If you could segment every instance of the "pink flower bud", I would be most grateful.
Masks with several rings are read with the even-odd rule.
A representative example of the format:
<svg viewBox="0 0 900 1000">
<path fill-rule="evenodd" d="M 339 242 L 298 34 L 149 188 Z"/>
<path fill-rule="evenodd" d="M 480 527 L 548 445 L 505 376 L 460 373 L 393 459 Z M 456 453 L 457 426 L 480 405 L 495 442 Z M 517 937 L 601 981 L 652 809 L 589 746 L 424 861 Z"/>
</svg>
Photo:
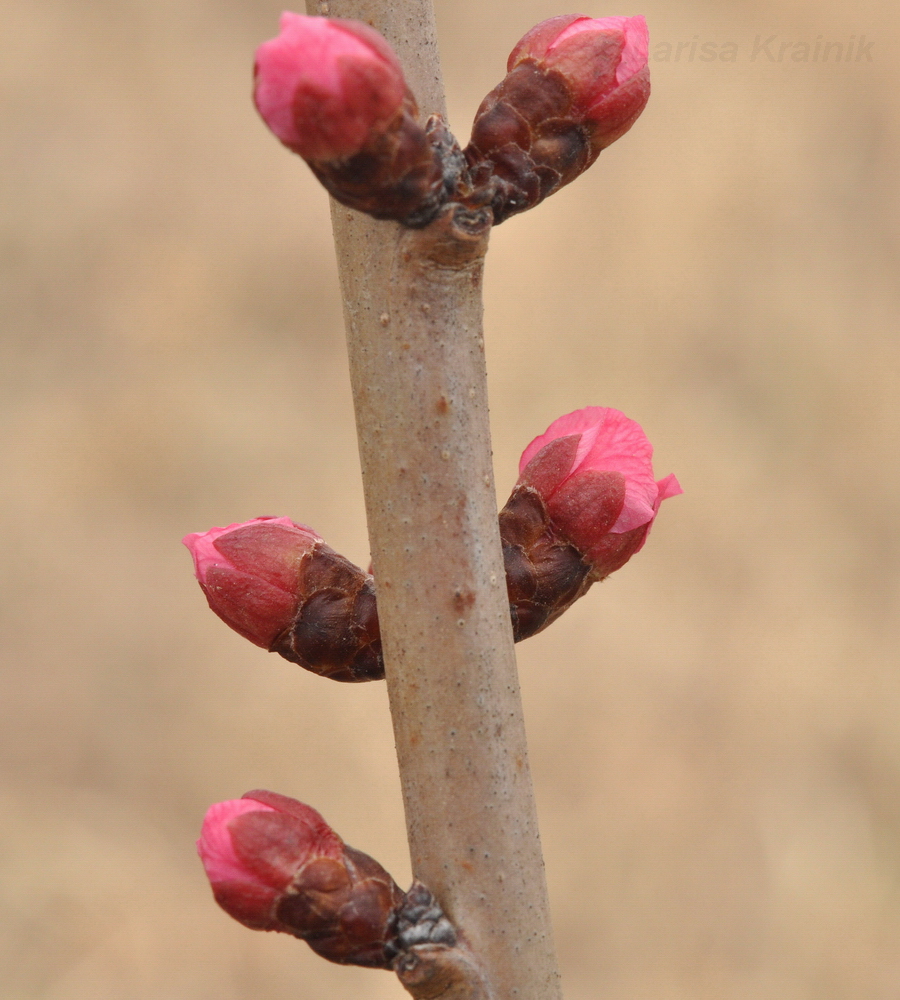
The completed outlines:
<svg viewBox="0 0 900 1000">
<path fill-rule="evenodd" d="M 275 640 L 292 622 L 296 614 L 302 561 L 322 540 L 311 528 L 296 524 L 287 518 L 261 517 L 247 522 L 187 535 L 183 540 L 193 556 L 196 576 L 213 611 L 236 631 L 257 645 L 270 649 Z"/>
<path fill-rule="evenodd" d="M 281 17 L 281 35 L 259 47 L 256 54 L 254 100 L 262 118 L 281 142 L 305 158 L 318 179 L 338 202 L 381 219 L 394 219 L 411 228 L 424 227 L 438 215 L 465 166 L 460 149 L 436 116 L 422 127 L 415 99 L 407 87 L 398 58 L 382 36 L 360 21 L 305 16 L 286 12 Z"/>
<path fill-rule="evenodd" d="M 470 143 L 465 152 L 473 185 L 490 201 L 495 224 L 531 207 L 576 178 L 593 163 L 601 151 L 631 128 L 649 98 L 648 33 L 643 17 L 593 19 L 577 14 L 552 18 L 536 26 L 517 44 L 509 58 L 507 76 L 483 101 L 476 114 Z"/>
<path fill-rule="evenodd" d="M 512 51 L 508 64 L 509 72 L 522 63 L 532 61 L 543 69 L 561 74 L 572 96 L 574 107 L 591 131 L 592 146 L 598 152 L 628 131 L 646 105 L 650 91 L 648 59 L 649 33 L 643 16 L 625 17 L 617 16 L 595 19 L 579 15 L 565 15 L 544 21 L 528 32 Z"/>
<path fill-rule="evenodd" d="M 209 808 L 196 846 L 217 902 L 232 917 L 252 929 L 284 932 L 306 940 L 317 953 L 334 962 L 388 968 L 393 916 L 404 896 L 385 870 L 372 858 L 347 846 L 315 810 L 291 798 L 261 790 L 246 793 L 242 799 L 218 803 Z"/>
<path fill-rule="evenodd" d="M 379 626 L 372 577 L 334 551 L 311 529 L 285 518 L 264 517 L 188 535 L 182 540 L 194 557 L 195 573 L 211 609 L 234 630 L 257 645 L 281 655 L 311 671 L 341 681 L 365 681 L 384 677 Z"/>
<path fill-rule="evenodd" d="M 254 100 L 261 117 L 281 142 L 308 160 L 342 160 L 357 154 L 373 137 L 383 133 L 402 105 L 407 90 L 399 60 L 384 39 L 369 26 L 358 21 L 307 16 L 286 12 L 281 15 L 279 36 L 259 46 L 256 54 Z"/>
<path fill-rule="evenodd" d="M 591 568 L 592 579 L 601 580 L 623 565 L 643 545 L 662 500 L 683 492 L 674 474 L 655 482 L 651 465 L 652 447 L 639 425 L 614 408 L 589 407 L 559 418 L 524 450 L 520 463 L 519 485 L 538 493 L 550 522 L 575 547 Z"/>
</svg>

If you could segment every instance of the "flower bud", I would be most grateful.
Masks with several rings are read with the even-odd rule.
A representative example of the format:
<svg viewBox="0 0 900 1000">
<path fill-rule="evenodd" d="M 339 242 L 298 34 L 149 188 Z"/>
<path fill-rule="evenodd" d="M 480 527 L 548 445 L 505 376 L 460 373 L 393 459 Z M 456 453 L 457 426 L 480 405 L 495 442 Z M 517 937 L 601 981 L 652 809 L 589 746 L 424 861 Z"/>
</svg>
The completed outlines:
<svg viewBox="0 0 900 1000">
<path fill-rule="evenodd" d="M 545 628 L 592 585 L 622 566 L 643 545 L 662 500 L 682 492 L 674 475 L 655 483 L 651 467 L 652 448 L 639 425 L 614 409 L 590 407 L 558 419 L 523 452 L 518 482 L 499 519 L 514 637 L 518 642 Z M 184 537 L 194 559 L 196 576 L 212 610 L 239 634 L 319 675 L 346 682 L 383 679 L 385 673 L 373 577 L 334 551 L 311 529 L 285 518 L 264 517 Z"/>
<path fill-rule="evenodd" d="M 254 101 L 262 118 L 280 141 L 304 158 L 330 193 L 341 203 L 380 218 L 392 218 L 416 227 L 431 221 L 447 197 L 440 143 L 419 124 L 416 103 L 406 84 L 398 58 L 381 34 L 360 21 L 307 16 L 286 12 L 281 16 L 279 37 L 262 44 L 257 50 L 254 74 Z"/>
<path fill-rule="evenodd" d="M 597 19 L 568 15 L 547 20 L 527 33 L 510 54 L 508 66 L 510 72 L 520 65 L 534 64 L 562 76 L 571 95 L 574 113 L 582 115 L 593 148 L 598 152 L 612 143 L 631 127 L 646 105 L 650 91 L 648 59 L 649 37 L 646 21 L 642 16 L 626 17 L 615 16 Z"/>
<path fill-rule="evenodd" d="M 652 447 L 638 424 L 614 408 L 589 407 L 559 418 L 526 448 L 520 461 L 520 478 L 499 518 L 516 639 L 524 638 L 544 628 L 591 586 L 625 564 L 643 545 L 663 499 L 682 493 L 674 474 L 655 482 L 652 470 Z"/>
<path fill-rule="evenodd" d="M 308 160 L 342 160 L 359 152 L 373 134 L 384 132 L 403 104 L 406 86 L 399 60 L 380 34 L 362 22 L 305 16 L 284 11 L 280 19 L 280 36 L 260 45 L 256 53 L 254 98 L 258 111 L 275 135 L 289 148 Z"/>
<path fill-rule="evenodd" d="M 183 540 L 194 558 L 195 573 L 211 609 L 233 629 L 251 641 L 314 672 L 342 681 L 363 681 L 383 677 L 380 637 L 372 577 L 334 551 L 311 529 L 285 518 L 264 517 L 188 535 Z"/>
<path fill-rule="evenodd" d="M 229 915 L 252 929 L 284 932 L 306 940 L 317 954 L 333 962 L 388 969 L 396 949 L 391 946 L 395 914 L 405 897 L 390 875 L 372 858 L 345 845 L 317 811 L 296 800 L 264 790 L 247 792 L 241 799 L 216 803 L 206 813 L 197 847 L 216 900 Z"/>
<path fill-rule="evenodd" d="M 475 187 L 491 187 L 495 224 L 530 207 L 571 181 L 592 164 L 601 151 L 630 129 L 649 99 L 648 34 L 644 17 L 611 17 L 594 19 L 579 15 L 565 15 L 542 22 L 525 35 L 509 55 L 507 76 L 485 99 L 477 112 L 469 147 L 465 151 Z"/>
</svg>

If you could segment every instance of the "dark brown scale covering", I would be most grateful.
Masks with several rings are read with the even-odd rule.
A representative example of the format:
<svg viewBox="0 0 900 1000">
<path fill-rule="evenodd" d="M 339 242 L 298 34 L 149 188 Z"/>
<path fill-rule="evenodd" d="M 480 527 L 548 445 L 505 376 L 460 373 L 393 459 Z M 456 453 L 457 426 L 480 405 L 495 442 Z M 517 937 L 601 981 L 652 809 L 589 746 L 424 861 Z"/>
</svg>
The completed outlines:
<svg viewBox="0 0 900 1000">
<path fill-rule="evenodd" d="M 519 63 L 483 101 L 476 114 L 470 143 L 465 152 L 474 187 L 488 193 L 496 225 L 514 214 L 529 209 L 582 173 L 597 157 L 599 150 L 592 149 L 590 128 L 573 108 L 572 94 L 561 73 L 542 68 L 533 60 L 528 59 Z"/>
<path fill-rule="evenodd" d="M 416 878 L 404 898 L 402 904 L 396 911 L 392 920 L 392 933 L 388 953 L 397 956 L 418 946 L 431 945 L 454 947 L 458 942 L 456 930 L 431 891 Z"/>
<path fill-rule="evenodd" d="M 395 914 L 404 899 L 404 894 L 384 868 L 370 856 L 345 845 L 341 860 L 324 857 L 313 858 L 298 871 L 290 887 L 278 903 L 274 916 L 286 931 L 305 940 L 316 953 L 332 962 L 376 968 L 389 968 L 396 951 L 392 944 Z"/>
<path fill-rule="evenodd" d="M 592 127 L 573 106 L 573 96 L 562 73 L 527 59 L 519 63 L 483 101 L 476 114 L 470 143 L 463 152 L 439 116 L 432 116 L 423 129 L 413 95 L 409 93 L 392 123 L 360 152 L 344 161 L 307 161 L 318 178 L 337 201 L 379 219 L 395 219 L 410 228 L 421 228 L 432 222 L 449 200 L 474 209 L 491 207 L 494 225 L 535 205 L 585 171 L 601 151 L 592 144 Z"/>
<path fill-rule="evenodd" d="M 323 543 L 319 543 L 302 560 L 298 592 L 301 596 L 293 623 L 277 637 L 270 649 L 311 671 L 338 681 L 355 682 L 381 679 L 384 675 L 380 631 L 377 614 L 373 580 L 371 576 Z"/>
<path fill-rule="evenodd" d="M 308 161 L 311 168 L 323 185 L 338 202 L 379 219 L 394 219 L 411 228 L 422 228 L 433 220 L 456 188 L 465 163 L 458 145 L 436 115 L 423 128 L 418 119 L 418 109 L 413 95 L 407 91 L 407 97 L 393 121 L 359 153 L 345 160 L 335 161 Z"/>
<path fill-rule="evenodd" d="M 333 197 L 343 204 L 379 219 L 394 219 L 411 228 L 421 228 L 431 223 L 449 200 L 474 209 L 491 207 L 494 225 L 533 206 L 575 178 L 595 160 L 600 150 L 592 148 L 590 127 L 574 109 L 571 92 L 561 72 L 540 67 L 534 60 L 524 60 L 484 99 L 476 115 L 470 143 L 464 152 L 439 116 L 432 116 L 424 127 L 419 123 L 416 101 L 410 91 L 393 121 L 359 153 L 343 161 L 308 161 L 312 170 Z"/>
<path fill-rule="evenodd" d="M 517 485 L 499 516 L 501 536 L 514 637 L 517 642 L 536 634 L 549 625 L 586 592 L 594 581 L 590 577 L 590 566 L 582 560 L 580 553 L 566 538 L 558 533 L 549 519 L 543 502 L 536 490 L 529 486 Z"/>
</svg>

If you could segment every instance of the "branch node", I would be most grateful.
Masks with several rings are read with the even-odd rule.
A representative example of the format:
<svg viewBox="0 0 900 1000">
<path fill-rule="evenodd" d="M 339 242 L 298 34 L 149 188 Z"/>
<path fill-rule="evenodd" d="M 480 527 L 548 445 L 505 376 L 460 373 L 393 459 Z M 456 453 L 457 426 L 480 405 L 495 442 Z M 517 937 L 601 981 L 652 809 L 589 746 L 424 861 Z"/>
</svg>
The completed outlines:
<svg viewBox="0 0 900 1000">
<path fill-rule="evenodd" d="M 434 220 L 426 228 L 404 230 L 402 238 L 413 243 L 415 249 L 401 252 L 403 261 L 413 261 L 424 270 L 443 269 L 454 271 L 462 271 L 480 265 L 487 250 L 489 233 L 493 222 L 492 212 L 489 207 L 472 208 L 457 202 L 450 202 L 443 207 Z"/>
<path fill-rule="evenodd" d="M 472 953 L 459 936 L 432 893 L 424 884 L 415 880 L 396 916 L 392 947 L 398 952 L 393 967 L 402 985 L 417 1000 L 493 1000 L 483 971 Z"/>
</svg>

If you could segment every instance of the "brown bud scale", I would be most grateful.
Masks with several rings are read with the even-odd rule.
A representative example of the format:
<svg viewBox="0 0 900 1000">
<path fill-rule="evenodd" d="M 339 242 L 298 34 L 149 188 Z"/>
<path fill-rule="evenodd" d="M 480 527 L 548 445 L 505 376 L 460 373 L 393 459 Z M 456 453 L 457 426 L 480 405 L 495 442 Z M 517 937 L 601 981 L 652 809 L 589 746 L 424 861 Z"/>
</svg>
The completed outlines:
<svg viewBox="0 0 900 1000">
<path fill-rule="evenodd" d="M 463 935 L 459 934 L 430 890 L 421 881 L 415 880 L 394 917 L 394 935 L 389 950 L 394 956 L 392 966 L 404 988 L 417 1000 L 492 1000 L 492 993 L 481 966 L 468 947 Z"/>
<path fill-rule="evenodd" d="M 519 63 L 483 101 L 476 114 L 470 145 L 464 150 L 474 188 L 486 191 L 493 211 L 495 224 L 532 207 L 575 178 L 593 163 L 600 151 L 592 148 L 590 127 L 574 109 L 572 95 L 563 75 L 555 70 L 542 68 L 534 60 L 526 59 Z"/>
<path fill-rule="evenodd" d="M 388 951 L 396 956 L 415 946 L 423 944 L 453 946 L 457 944 L 457 935 L 455 929 L 431 891 L 420 880 L 414 880 L 402 903 L 395 913 L 392 922 L 392 936 Z"/>
<path fill-rule="evenodd" d="M 395 219 L 410 228 L 421 228 L 431 222 L 458 186 L 460 173 L 466 167 L 461 151 L 452 136 L 435 115 L 423 128 L 418 119 L 418 109 L 413 95 L 408 91 L 406 99 L 385 131 L 372 138 L 360 152 L 343 161 L 308 161 L 312 170 L 331 195 L 342 204 L 380 219 Z"/>
<path fill-rule="evenodd" d="M 591 568 L 574 546 L 558 532 L 549 518 L 542 497 L 533 487 L 521 484 L 516 486 L 499 516 L 501 536 L 514 637 L 517 642 L 536 634 L 548 626 L 589 589 L 594 581 L 590 575 Z"/>
<path fill-rule="evenodd" d="M 383 679 L 385 675 L 373 577 L 321 542 L 302 558 L 299 591 L 302 597 L 292 624 L 278 636 L 270 649 L 313 672 L 344 683 Z M 588 590 L 592 583 L 591 569 L 568 539 L 555 528 L 536 489 L 520 483 L 499 515 L 500 530 L 514 639 L 519 642 L 543 630 Z"/>
<path fill-rule="evenodd" d="M 271 650 L 315 673 L 340 681 L 353 682 L 382 679 L 384 675 L 380 631 L 376 607 L 373 577 L 320 541 L 302 560 L 298 592 L 302 595 L 294 620 L 276 639 Z"/>
<path fill-rule="evenodd" d="M 278 904 L 275 917 L 285 930 L 306 941 L 316 953 L 332 962 L 376 968 L 390 968 L 395 952 L 390 948 L 396 912 L 403 901 L 404 894 L 383 867 L 371 857 L 345 845 L 342 860 L 317 857 L 298 870 L 291 885 Z"/>
</svg>

